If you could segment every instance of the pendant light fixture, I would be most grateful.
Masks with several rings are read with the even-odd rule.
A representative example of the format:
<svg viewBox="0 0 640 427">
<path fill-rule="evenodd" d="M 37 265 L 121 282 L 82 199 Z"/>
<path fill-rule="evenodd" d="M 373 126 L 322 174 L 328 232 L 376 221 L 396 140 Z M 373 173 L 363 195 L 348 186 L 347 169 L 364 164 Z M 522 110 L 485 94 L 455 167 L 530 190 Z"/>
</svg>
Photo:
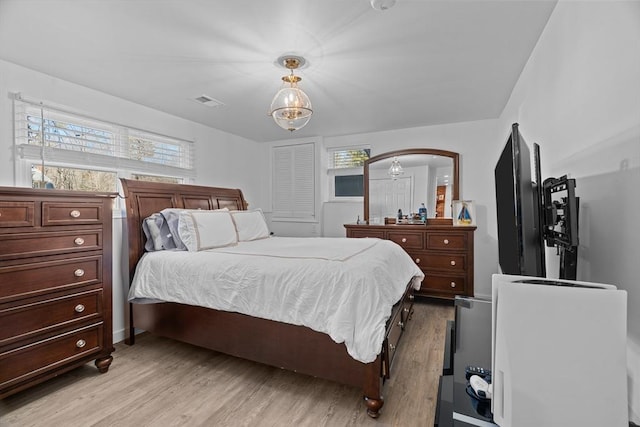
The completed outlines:
<svg viewBox="0 0 640 427">
<path fill-rule="evenodd" d="M 398 157 L 394 157 L 394 158 L 390 167 L 388 171 L 388 173 L 394 180 L 398 178 L 400 175 L 404 174 L 404 171 L 398 159 Z"/>
<path fill-rule="evenodd" d="M 371 7 L 376 10 L 379 11 L 384 11 L 389 9 L 395 5 L 396 1 L 397 0 L 370 0 Z"/>
<path fill-rule="evenodd" d="M 274 120 L 277 125 L 284 129 L 291 131 L 297 130 L 303 127 L 308 123 L 313 112 L 310 100 L 306 93 L 298 87 L 301 77 L 294 75 L 294 70 L 303 66 L 306 62 L 303 57 L 289 55 L 278 58 L 278 63 L 284 67 L 290 70 L 290 74 L 282 77 L 283 83 L 283 87 L 277 92 L 272 101 L 269 114 Z"/>
</svg>

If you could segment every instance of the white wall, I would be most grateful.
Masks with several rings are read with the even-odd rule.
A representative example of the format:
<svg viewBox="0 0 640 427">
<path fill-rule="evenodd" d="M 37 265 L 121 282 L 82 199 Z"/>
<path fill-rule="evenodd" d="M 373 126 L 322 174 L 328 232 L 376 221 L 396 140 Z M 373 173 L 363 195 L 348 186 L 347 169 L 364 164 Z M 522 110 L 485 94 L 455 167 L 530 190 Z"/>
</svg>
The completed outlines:
<svg viewBox="0 0 640 427">
<path fill-rule="evenodd" d="M 253 208 L 266 204 L 265 193 L 262 188 L 263 177 L 267 174 L 264 160 L 265 146 L 257 143 L 127 101 L 0 60 L 0 186 L 14 186 L 12 149 L 13 141 L 13 123 L 12 102 L 8 93 L 20 92 L 29 97 L 69 107 L 100 119 L 189 140 L 196 141 L 196 163 L 197 173 L 196 184 L 241 188 Z M 115 217 L 114 222 L 113 301 L 114 317 L 114 342 L 123 340 L 124 322 L 124 287 L 128 280 L 127 245 L 122 239 L 123 218 Z"/>
<path fill-rule="evenodd" d="M 638 254 L 640 198 L 640 1 L 596 2 L 559 1 L 512 94 L 498 124 L 506 139 L 509 124 L 519 122 L 522 135 L 529 145 L 536 141 L 541 145 L 542 178 L 567 174 L 576 180 L 576 193 L 580 198 L 578 279 L 613 284 L 628 292 L 628 351 L 630 416 L 636 423 L 640 422 L 640 261 Z M 548 275 L 557 274 L 558 265 L 554 250 L 547 254 Z M 496 158 L 503 145 L 495 145 L 492 157 Z M 495 218 L 495 210 L 491 204 L 490 217 Z"/>
</svg>

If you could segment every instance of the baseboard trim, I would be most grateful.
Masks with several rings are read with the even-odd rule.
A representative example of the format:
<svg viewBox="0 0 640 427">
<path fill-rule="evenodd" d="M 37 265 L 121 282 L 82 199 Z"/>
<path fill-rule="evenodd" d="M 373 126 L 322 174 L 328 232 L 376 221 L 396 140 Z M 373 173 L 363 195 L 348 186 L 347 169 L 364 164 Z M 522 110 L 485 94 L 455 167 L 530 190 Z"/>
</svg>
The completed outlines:
<svg viewBox="0 0 640 427">
<path fill-rule="evenodd" d="M 118 343 L 125 340 L 125 332 L 124 328 L 113 332 L 113 344 Z"/>
</svg>

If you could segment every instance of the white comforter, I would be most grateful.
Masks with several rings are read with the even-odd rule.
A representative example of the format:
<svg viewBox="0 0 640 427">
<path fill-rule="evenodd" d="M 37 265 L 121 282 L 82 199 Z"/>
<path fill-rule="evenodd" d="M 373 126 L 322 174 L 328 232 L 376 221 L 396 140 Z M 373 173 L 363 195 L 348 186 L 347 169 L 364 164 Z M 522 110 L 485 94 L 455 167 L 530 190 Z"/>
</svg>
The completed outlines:
<svg viewBox="0 0 640 427">
<path fill-rule="evenodd" d="M 164 251 L 146 253 L 139 262 L 129 294 L 130 302 L 176 302 L 241 313 L 257 317 L 304 326 L 327 334 L 337 343 L 344 342 L 351 357 L 365 363 L 374 361 L 384 340 L 385 324 L 391 313 L 392 307 L 401 297 L 410 280 L 417 290 L 424 275 L 400 246 L 387 240 L 373 239 L 271 237 L 267 239 L 241 243 L 236 246 L 198 252 Z"/>
</svg>

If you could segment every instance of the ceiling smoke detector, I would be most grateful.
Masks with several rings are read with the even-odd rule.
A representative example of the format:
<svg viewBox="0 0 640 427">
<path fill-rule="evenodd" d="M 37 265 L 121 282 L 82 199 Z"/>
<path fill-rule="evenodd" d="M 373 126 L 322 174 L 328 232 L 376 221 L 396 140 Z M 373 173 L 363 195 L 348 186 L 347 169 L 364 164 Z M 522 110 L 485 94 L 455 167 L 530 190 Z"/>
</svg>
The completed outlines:
<svg viewBox="0 0 640 427">
<path fill-rule="evenodd" d="M 394 6 L 396 2 L 396 0 L 370 0 L 371 7 L 376 10 L 379 11 L 384 11 Z"/>
</svg>

